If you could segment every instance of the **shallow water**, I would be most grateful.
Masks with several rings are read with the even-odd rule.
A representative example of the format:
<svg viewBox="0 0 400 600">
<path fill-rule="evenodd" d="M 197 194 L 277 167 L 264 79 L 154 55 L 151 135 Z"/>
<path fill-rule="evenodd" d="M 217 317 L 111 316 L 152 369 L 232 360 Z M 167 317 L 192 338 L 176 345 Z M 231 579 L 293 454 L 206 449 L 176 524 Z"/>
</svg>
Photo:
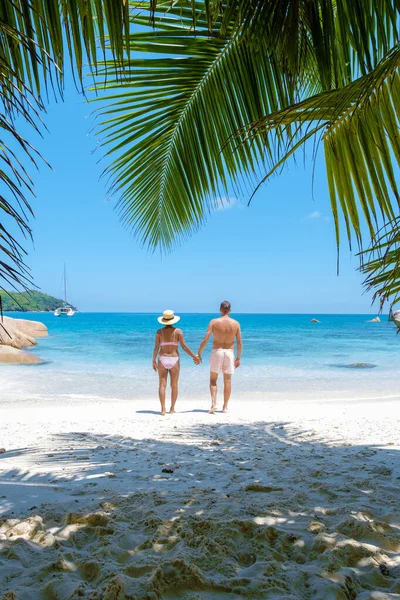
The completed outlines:
<svg viewBox="0 0 400 600">
<path fill-rule="evenodd" d="M 234 396 L 238 398 L 248 397 L 275 400 L 316 399 L 368 399 L 399 396 L 398 369 L 400 350 L 400 337 L 396 335 L 396 328 L 383 317 L 381 323 L 368 323 L 369 315 L 246 315 L 233 315 L 241 321 L 244 346 L 242 366 L 234 375 Z M 153 398 L 157 390 L 157 377 L 151 367 L 152 351 L 155 332 L 158 326 L 155 315 L 123 313 L 78 313 L 72 318 L 56 318 L 51 314 L 10 314 L 10 316 L 43 321 L 49 328 L 49 338 L 38 340 L 38 345 L 33 351 L 47 361 L 39 366 L 0 366 L 1 403 L 9 401 L 70 402 L 111 398 L 124 399 Z M 204 364 L 196 368 L 188 356 L 183 353 L 180 386 L 180 396 L 188 399 L 205 398 L 208 394 L 208 366 L 209 346 L 203 356 Z M 179 323 L 192 350 L 196 351 L 212 315 L 185 314 Z M 364 362 L 369 367 L 343 368 Z M 322 323 L 309 323 L 312 317 L 318 318 Z"/>
</svg>

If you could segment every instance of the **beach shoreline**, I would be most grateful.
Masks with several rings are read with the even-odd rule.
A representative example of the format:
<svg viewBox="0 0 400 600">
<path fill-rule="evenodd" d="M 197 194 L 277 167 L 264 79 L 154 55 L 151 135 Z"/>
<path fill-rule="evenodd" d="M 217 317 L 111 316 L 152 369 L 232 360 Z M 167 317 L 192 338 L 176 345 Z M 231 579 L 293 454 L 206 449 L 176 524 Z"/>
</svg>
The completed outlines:
<svg viewBox="0 0 400 600">
<path fill-rule="evenodd" d="M 242 325 L 244 348 L 243 363 L 234 379 L 234 396 L 243 403 L 249 398 L 270 402 L 285 402 L 289 400 L 333 401 L 357 398 L 361 401 L 398 395 L 398 343 L 395 325 L 386 323 L 366 323 L 366 315 L 344 317 L 339 315 L 326 316 L 321 324 L 313 324 L 303 317 L 292 315 L 237 315 Z M 111 401 L 145 401 L 156 397 L 158 381 L 151 364 L 154 336 L 158 324 L 153 315 L 83 314 L 75 319 L 58 319 L 48 314 L 40 318 L 49 329 L 49 337 L 39 339 L 34 351 L 43 360 L 42 364 L 35 366 L 0 366 L 0 386 L 3 391 L 1 402 L 42 405 L 69 402 L 72 410 L 76 403 Z M 206 348 L 202 365 L 196 367 L 186 354 L 181 353 L 181 373 L 179 385 L 179 399 L 208 402 L 209 375 L 208 360 L 210 348 Z M 183 315 L 181 320 L 186 342 L 191 349 L 197 349 L 212 315 Z M 35 320 L 33 315 L 25 317 Z"/>
<path fill-rule="evenodd" d="M 124 598 L 179 600 L 257 598 L 373 598 L 372 591 L 377 590 L 387 598 L 400 598 L 400 514 L 398 500 L 400 493 L 400 406 L 394 399 L 383 402 L 253 402 L 250 396 L 246 402 L 232 399 L 230 414 L 208 415 L 209 402 L 179 401 L 176 415 L 159 416 L 157 401 L 78 403 L 72 408 L 69 404 L 1 408 L 0 461 L 0 575 L 4 583 L 0 594 L 15 592 L 17 600 L 66 599 L 78 597 L 120 600 Z"/>
</svg>

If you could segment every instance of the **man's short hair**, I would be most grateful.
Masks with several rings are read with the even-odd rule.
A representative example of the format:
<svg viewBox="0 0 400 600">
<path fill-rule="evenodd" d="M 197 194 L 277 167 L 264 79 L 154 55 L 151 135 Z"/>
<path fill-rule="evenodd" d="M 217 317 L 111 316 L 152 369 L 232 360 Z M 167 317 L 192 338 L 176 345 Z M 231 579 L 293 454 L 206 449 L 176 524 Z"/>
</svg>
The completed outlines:
<svg viewBox="0 0 400 600">
<path fill-rule="evenodd" d="M 220 306 L 220 311 L 224 314 L 228 314 L 231 310 L 231 305 L 229 301 L 223 301 Z"/>
</svg>

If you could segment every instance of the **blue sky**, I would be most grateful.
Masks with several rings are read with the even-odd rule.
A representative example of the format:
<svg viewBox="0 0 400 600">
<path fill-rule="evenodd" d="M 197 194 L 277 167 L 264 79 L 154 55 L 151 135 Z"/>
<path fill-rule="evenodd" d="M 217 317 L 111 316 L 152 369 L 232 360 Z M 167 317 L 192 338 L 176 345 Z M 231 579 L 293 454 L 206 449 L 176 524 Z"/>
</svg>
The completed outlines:
<svg viewBox="0 0 400 600">
<path fill-rule="evenodd" d="M 99 179 L 105 164 L 95 135 L 89 132 L 94 121 L 90 114 L 92 109 L 68 82 L 64 103 L 50 103 L 45 121 L 49 130 L 40 141 L 27 129 L 22 130 L 52 165 L 54 172 L 43 165 L 38 173 L 34 173 L 37 198 L 33 200 L 35 218 L 32 222 L 35 246 L 27 245 L 29 252 L 28 260 L 36 283 L 45 292 L 59 296 L 62 292 L 62 272 L 64 260 L 67 265 L 71 301 L 83 311 L 160 311 L 166 308 L 188 312 L 214 312 L 222 299 L 230 299 L 235 312 L 344 313 L 372 313 L 378 309 L 371 307 L 371 295 L 363 294 L 362 277 L 356 270 L 358 258 L 351 255 L 345 242 L 341 250 L 340 277 L 336 276 L 336 250 L 333 221 L 330 212 L 323 157 L 320 156 L 315 172 L 314 196 L 312 192 L 312 162 L 305 168 L 301 160 L 262 187 L 255 197 L 250 208 L 246 207 L 248 196 L 233 197 L 231 207 L 215 211 L 201 231 L 170 255 L 162 258 L 158 252 L 153 254 L 141 246 L 120 223 L 112 200 L 107 199 L 105 180 Z"/>
</svg>

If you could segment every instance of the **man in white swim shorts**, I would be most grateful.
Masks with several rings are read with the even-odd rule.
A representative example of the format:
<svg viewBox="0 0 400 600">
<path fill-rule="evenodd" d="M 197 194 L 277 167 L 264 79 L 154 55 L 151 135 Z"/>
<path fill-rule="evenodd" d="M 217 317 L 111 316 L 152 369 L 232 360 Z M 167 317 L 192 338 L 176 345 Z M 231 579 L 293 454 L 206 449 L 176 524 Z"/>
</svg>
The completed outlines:
<svg viewBox="0 0 400 600">
<path fill-rule="evenodd" d="M 234 370 L 240 366 L 242 350 L 242 344 L 241 331 L 239 322 L 230 317 L 231 307 L 229 301 L 223 301 L 220 306 L 221 317 L 212 320 L 209 324 L 208 329 L 197 353 L 197 357 L 201 360 L 201 356 L 212 334 L 213 336 L 213 347 L 210 359 L 210 389 L 212 404 L 209 412 L 212 414 L 217 410 L 217 382 L 219 373 L 223 372 L 224 380 L 224 397 L 223 412 L 227 412 L 229 400 L 231 395 L 231 378 Z M 236 337 L 237 356 L 234 358 L 234 343 Z"/>
</svg>

